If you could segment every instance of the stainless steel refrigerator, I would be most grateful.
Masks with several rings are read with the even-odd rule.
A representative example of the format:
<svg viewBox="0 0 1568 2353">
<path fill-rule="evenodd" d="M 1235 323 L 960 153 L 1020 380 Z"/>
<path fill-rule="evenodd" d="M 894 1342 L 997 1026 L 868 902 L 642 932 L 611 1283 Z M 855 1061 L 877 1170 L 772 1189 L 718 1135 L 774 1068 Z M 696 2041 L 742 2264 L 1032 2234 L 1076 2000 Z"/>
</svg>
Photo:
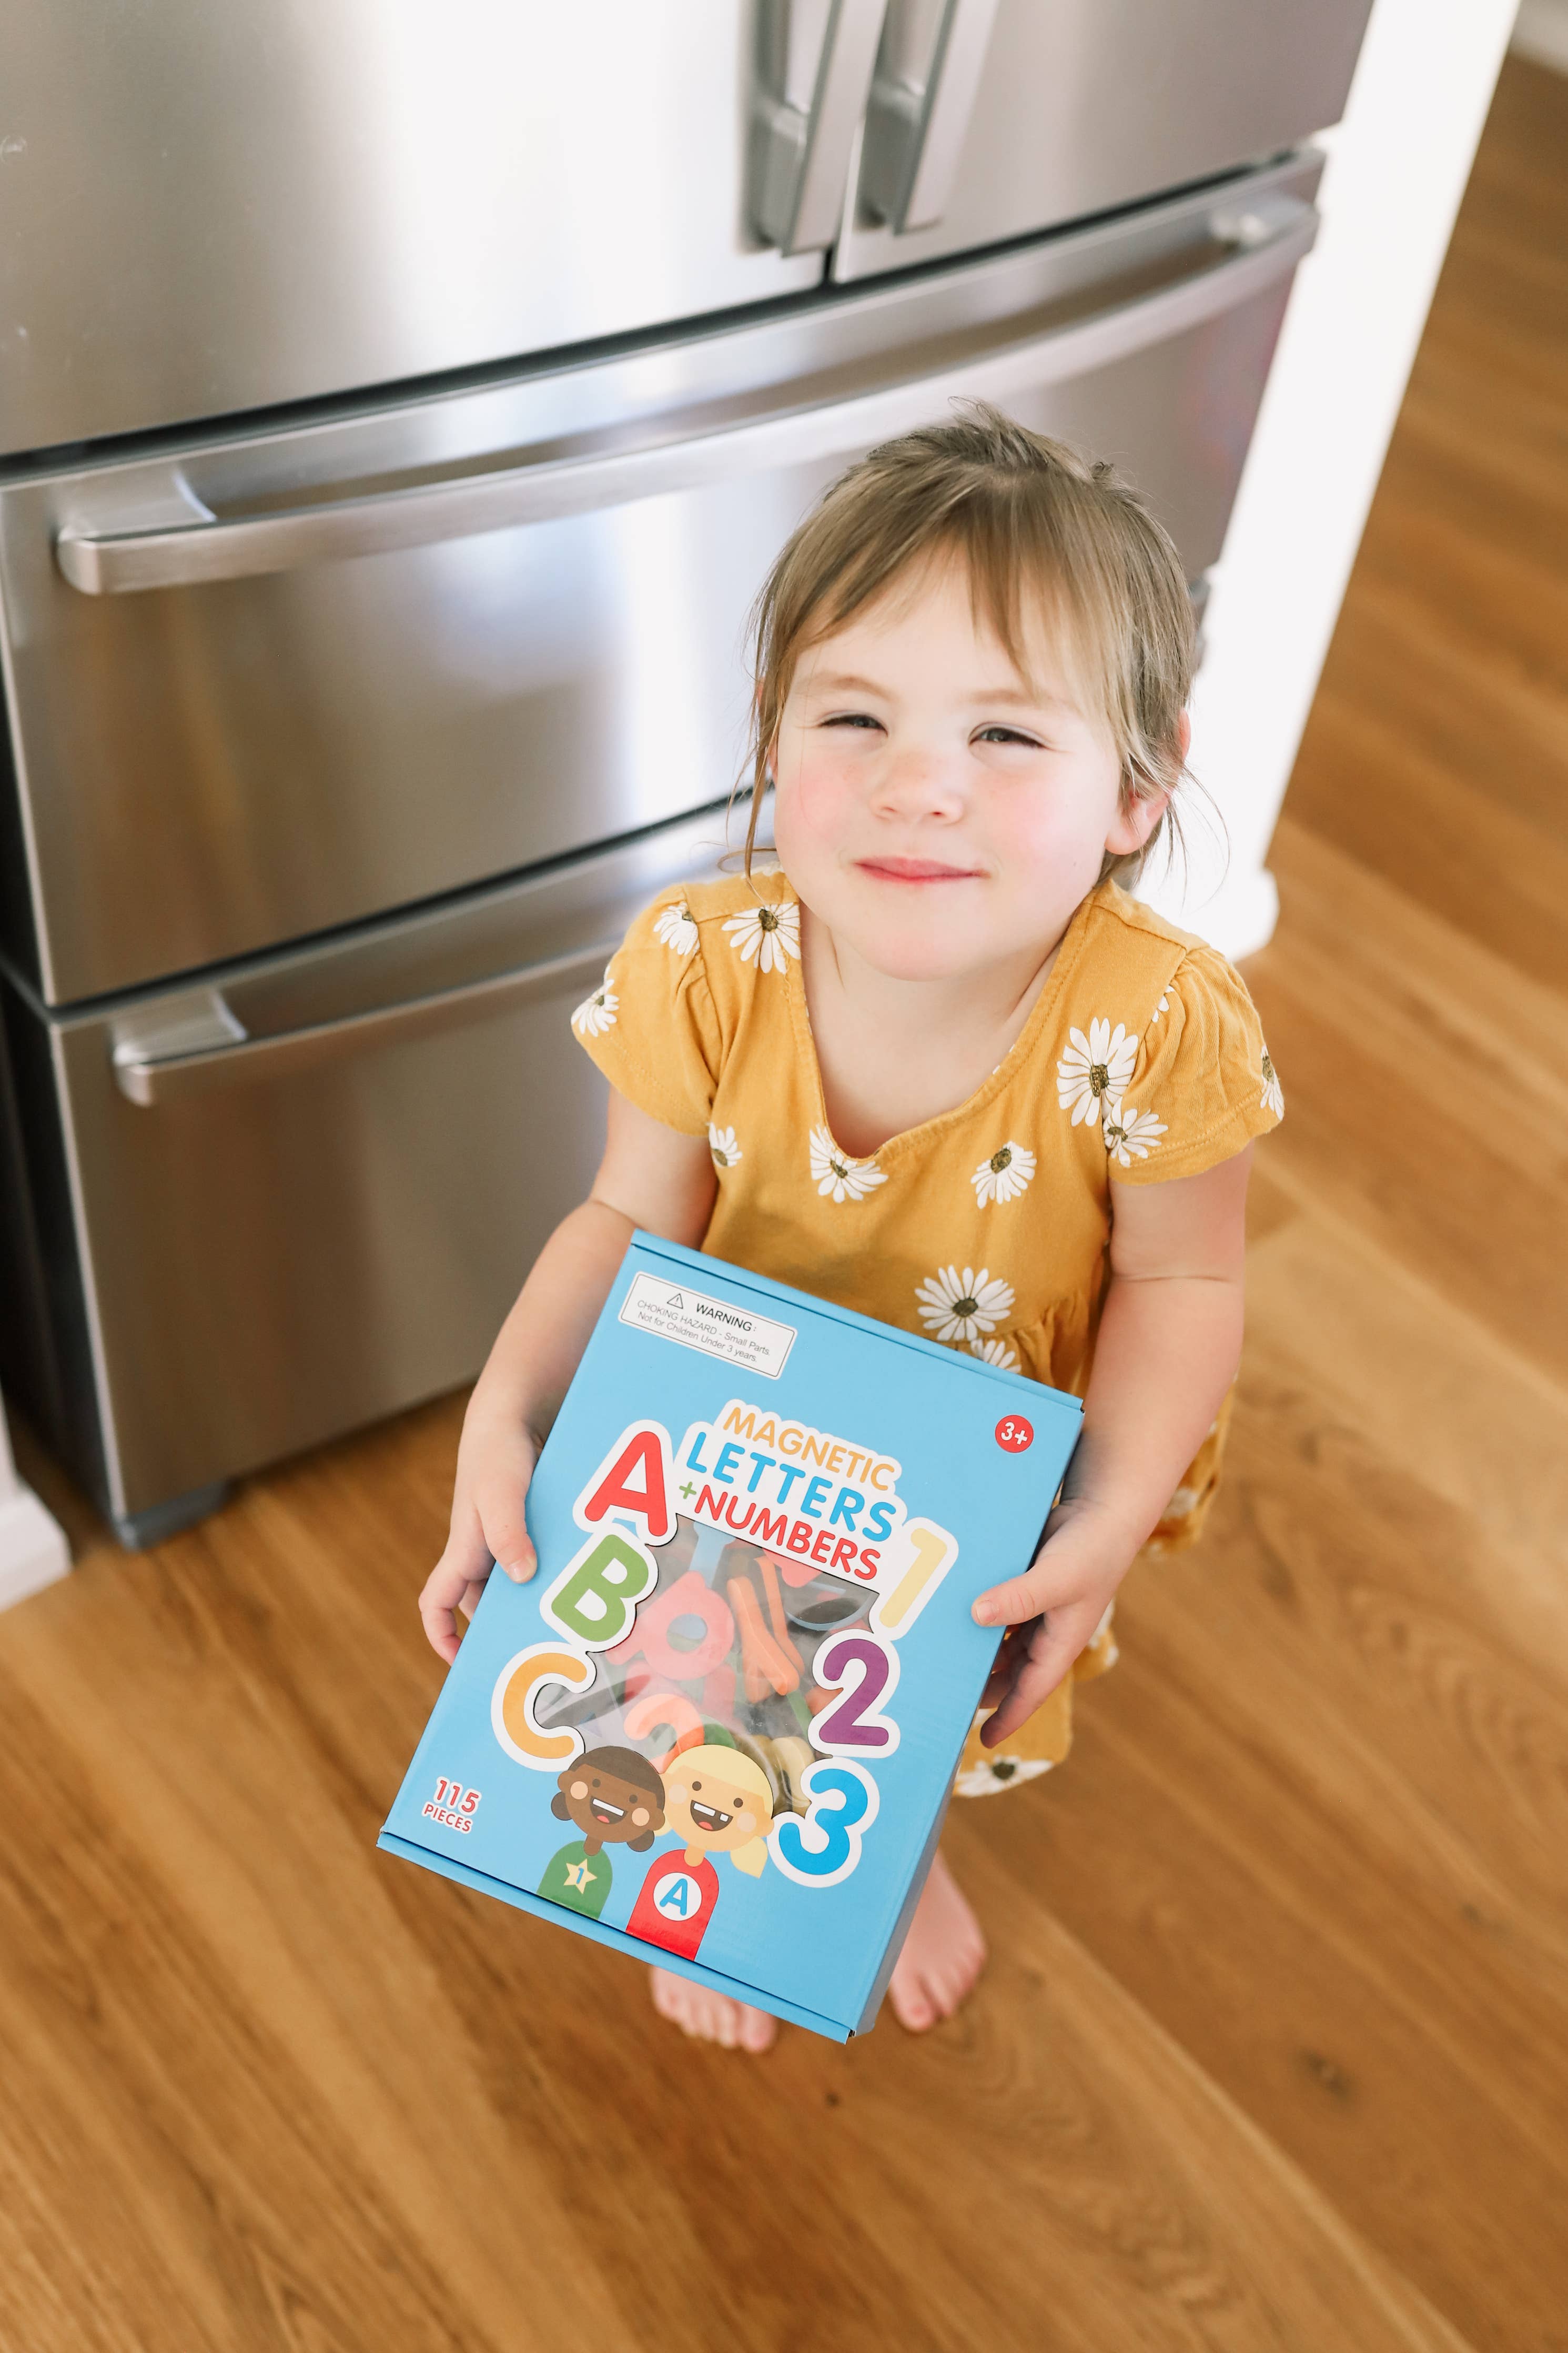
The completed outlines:
<svg viewBox="0 0 1568 2353">
<path fill-rule="evenodd" d="M 718 854 L 744 733 L 743 616 L 770 555 L 823 485 L 858 449 L 972 395 L 1122 461 L 1156 499 L 1198 589 L 1220 546 L 1294 268 L 1312 242 L 1318 159 L 1300 142 L 1341 112 L 1369 0 L 467 0 L 457 9 L 416 0 L 11 0 L 0 37 L 0 617 L 7 772 L 0 781 L 0 1165 L 6 1192 L 0 1370 L 130 1543 L 210 1509 L 234 1474 L 457 1384 L 473 1371 L 542 1236 L 584 1190 L 602 1134 L 602 1091 L 566 1024 L 637 903 Z"/>
</svg>

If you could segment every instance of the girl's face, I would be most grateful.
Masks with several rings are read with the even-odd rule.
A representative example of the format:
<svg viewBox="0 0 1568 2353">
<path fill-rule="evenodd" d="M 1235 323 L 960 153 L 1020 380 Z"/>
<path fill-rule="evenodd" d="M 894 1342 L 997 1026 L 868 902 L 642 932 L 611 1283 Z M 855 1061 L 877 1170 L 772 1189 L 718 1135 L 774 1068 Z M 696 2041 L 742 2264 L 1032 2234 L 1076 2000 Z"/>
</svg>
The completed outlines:
<svg viewBox="0 0 1568 2353">
<path fill-rule="evenodd" d="M 1120 763 L 1108 733 L 1074 707 L 1062 664 L 1042 628 L 1033 631 L 1026 680 L 972 607 L 964 568 L 951 562 L 900 581 L 801 657 L 781 719 L 774 752 L 776 842 L 783 865 L 805 907 L 878 972 L 898 979 L 948 980 L 1051 948 L 1099 877 L 1104 854 L 1138 849 L 1162 814 L 1161 799 L 1121 809 Z"/>
</svg>

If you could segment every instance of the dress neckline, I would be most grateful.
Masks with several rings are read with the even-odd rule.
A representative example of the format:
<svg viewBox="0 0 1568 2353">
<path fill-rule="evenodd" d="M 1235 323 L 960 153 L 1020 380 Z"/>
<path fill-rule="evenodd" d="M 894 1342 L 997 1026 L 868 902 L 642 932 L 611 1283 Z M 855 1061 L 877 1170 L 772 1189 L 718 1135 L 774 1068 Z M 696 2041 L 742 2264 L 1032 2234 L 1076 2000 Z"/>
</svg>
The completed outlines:
<svg viewBox="0 0 1568 2353">
<path fill-rule="evenodd" d="M 973 1092 L 955 1106 L 890 1136 L 868 1155 L 851 1155 L 837 1143 L 826 1113 L 825 1091 L 805 984 L 804 959 L 786 959 L 785 989 L 796 1051 L 814 1113 L 814 1123 L 829 1138 L 834 1153 L 850 1166 L 885 1165 L 888 1155 L 902 1156 L 927 1140 L 980 1112 L 1009 1082 L 1017 1063 L 1028 1056 L 1055 1008 L 1068 974 L 1081 954 L 1089 923 L 1102 886 L 1096 886 L 1076 908 L 1059 941 L 1055 959 L 1020 1031 L 1000 1061 Z M 800 900 L 781 867 L 775 874 L 798 908 Z"/>
</svg>

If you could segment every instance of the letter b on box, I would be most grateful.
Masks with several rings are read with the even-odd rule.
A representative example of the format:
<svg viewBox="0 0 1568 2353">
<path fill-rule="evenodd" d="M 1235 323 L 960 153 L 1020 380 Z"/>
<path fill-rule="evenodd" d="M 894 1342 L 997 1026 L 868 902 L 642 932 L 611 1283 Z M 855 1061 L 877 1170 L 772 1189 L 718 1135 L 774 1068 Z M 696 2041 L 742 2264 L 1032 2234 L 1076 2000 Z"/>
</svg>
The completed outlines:
<svg viewBox="0 0 1568 2353">
<path fill-rule="evenodd" d="M 589 1651 L 614 1648 L 630 1633 L 638 1602 L 652 1589 L 658 1578 L 658 1567 L 639 1546 L 625 1535 L 610 1529 L 589 1542 L 541 1597 L 541 1616 L 568 1638 Z"/>
</svg>

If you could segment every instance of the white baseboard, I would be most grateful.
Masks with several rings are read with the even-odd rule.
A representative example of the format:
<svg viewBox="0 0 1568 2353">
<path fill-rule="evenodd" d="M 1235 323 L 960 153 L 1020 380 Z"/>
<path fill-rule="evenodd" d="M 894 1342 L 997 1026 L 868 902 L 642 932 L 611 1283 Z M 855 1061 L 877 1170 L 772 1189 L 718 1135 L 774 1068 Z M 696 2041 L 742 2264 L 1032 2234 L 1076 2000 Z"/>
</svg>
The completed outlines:
<svg viewBox="0 0 1568 2353">
<path fill-rule="evenodd" d="M 25 1599 L 64 1577 L 70 1568 L 69 1548 L 62 1530 L 32 1491 L 23 1483 L 15 1470 L 4 1406 L 0 1402 L 0 1609 Z"/>
<path fill-rule="evenodd" d="M 1513 51 L 1537 62 L 1568 73 L 1568 0 L 1521 0 L 1510 43 Z"/>
<path fill-rule="evenodd" d="M 65 1577 L 70 1568 L 69 1552 L 63 1532 L 32 1491 L 17 1482 L 7 1494 L 0 1495 L 0 1609 L 21 1600 Z"/>
</svg>

